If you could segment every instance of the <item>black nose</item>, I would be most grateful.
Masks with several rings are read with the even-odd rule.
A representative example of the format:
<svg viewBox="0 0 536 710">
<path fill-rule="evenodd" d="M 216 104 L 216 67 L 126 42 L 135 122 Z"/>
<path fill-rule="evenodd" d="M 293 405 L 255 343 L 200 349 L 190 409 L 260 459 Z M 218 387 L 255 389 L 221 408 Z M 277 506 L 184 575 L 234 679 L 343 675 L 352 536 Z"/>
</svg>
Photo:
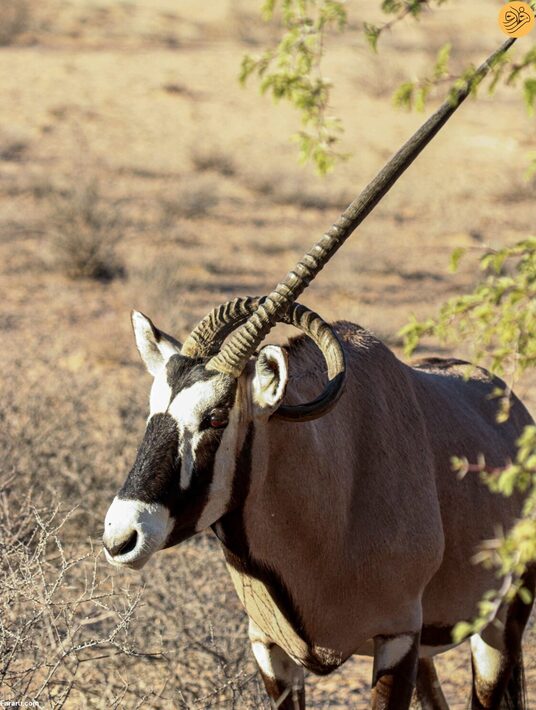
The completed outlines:
<svg viewBox="0 0 536 710">
<path fill-rule="evenodd" d="M 104 547 L 112 557 L 128 553 L 136 547 L 138 535 L 137 530 L 133 530 L 128 533 L 126 537 L 116 542 L 109 547 L 104 541 L 103 543 Z"/>
</svg>

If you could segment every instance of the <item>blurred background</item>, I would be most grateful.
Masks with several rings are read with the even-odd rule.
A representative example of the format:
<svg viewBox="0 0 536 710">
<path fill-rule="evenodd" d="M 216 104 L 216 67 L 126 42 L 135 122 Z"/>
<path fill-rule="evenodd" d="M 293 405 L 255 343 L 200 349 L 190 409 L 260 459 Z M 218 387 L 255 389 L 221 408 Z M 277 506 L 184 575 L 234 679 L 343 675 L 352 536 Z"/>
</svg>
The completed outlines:
<svg viewBox="0 0 536 710">
<path fill-rule="evenodd" d="M 150 380 L 138 359 L 130 329 L 129 309 L 138 308 L 181 340 L 211 307 L 234 296 L 267 293 L 424 118 L 393 108 L 391 96 L 401 82 L 427 72 L 439 48 L 449 40 L 457 69 L 482 60 L 503 40 L 495 19 L 501 3 L 482 0 L 440 7 L 417 24 L 407 21 L 382 36 L 380 54 L 373 55 L 363 36 L 362 23 L 379 19 L 377 3 L 349 0 L 349 30 L 329 40 L 324 72 L 334 80 L 333 111 L 345 121 L 343 149 L 352 155 L 324 180 L 314 176 L 311 167 L 300 167 L 290 135 L 300 128 L 293 110 L 260 96 L 254 82 L 243 90 L 237 81 L 242 54 L 264 50 L 279 36 L 278 28 L 261 22 L 258 2 L 247 0 L 0 0 L 0 365 L 2 372 L 0 426 L 0 539 L 3 545 L 0 585 L 0 699 L 37 699 L 42 707 L 267 708 L 247 642 L 245 616 L 230 584 L 216 540 L 208 533 L 157 556 L 141 573 L 113 572 L 99 551 L 105 509 L 126 475 L 143 432 Z M 484 248 L 509 244 L 534 230 L 535 182 L 524 177 L 536 130 L 517 92 L 503 89 L 467 103 L 305 294 L 304 302 L 328 319 L 347 318 L 371 329 L 400 355 L 398 331 L 412 313 L 427 318 L 446 297 L 469 290 L 479 276 L 477 262 Z M 330 677 L 307 680 L 311 708 L 367 708 L 371 661 L 355 658 Z M 445 655 L 438 663 L 451 709 L 465 708 L 470 691 L 468 650 L 463 647 Z M 528 685 L 536 703 L 536 637 L 529 631 L 526 652 Z M 536 412 L 535 376 L 518 383 L 517 392 Z M 449 255 L 458 246 L 470 250 L 458 274 L 448 273 Z M 428 342 L 423 354 L 454 352 Z M 468 354 L 463 343 L 455 354 Z"/>
</svg>

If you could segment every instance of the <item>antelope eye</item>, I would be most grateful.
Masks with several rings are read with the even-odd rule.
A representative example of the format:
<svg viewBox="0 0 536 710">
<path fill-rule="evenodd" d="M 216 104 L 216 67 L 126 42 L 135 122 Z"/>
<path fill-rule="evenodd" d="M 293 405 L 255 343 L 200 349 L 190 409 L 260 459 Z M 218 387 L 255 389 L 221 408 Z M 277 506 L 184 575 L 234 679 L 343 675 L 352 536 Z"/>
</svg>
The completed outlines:
<svg viewBox="0 0 536 710">
<path fill-rule="evenodd" d="M 216 429 L 225 427 L 228 423 L 228 412 L 224 410 L 214 410 L 210 416 L 210 426 Z"/>
</svg>

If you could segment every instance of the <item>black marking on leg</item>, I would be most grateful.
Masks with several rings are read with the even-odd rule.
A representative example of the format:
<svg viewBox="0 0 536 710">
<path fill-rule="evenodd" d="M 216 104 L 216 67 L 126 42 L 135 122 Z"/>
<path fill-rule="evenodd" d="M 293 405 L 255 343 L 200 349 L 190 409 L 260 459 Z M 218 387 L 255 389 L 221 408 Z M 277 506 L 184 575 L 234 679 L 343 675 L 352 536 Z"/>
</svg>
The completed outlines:
<svg viewBox="0 0 536 710">
<path fill-rule="evenodd" d="M 402 635 L 413 636 L 412 644 L 402 659 L 390 668 L 383 668 L 377 667 L 377 659 L 379 650 L 382 644 L 397 638 L 397 636 L 375 636 L 375 655 L 373 677 L 373 699 L 372 706 L 373 710 L 405 710 L 410 707 L 411 700 L 416 681 L 418 661 L 419 641 L 419 634 L 411 633 Z"/>
<path fill-rule="evenodd" d="M 290 686 L 279 680 L 266 675 L 261 669 L 260 672 L 265 688 L 272 702 L 273 707 L 279 710 L 305 710 L 305 690 L 303 686 Z"/>
<path fill-rule="evenodd" d="M 124 499 L 134 499 L 149 503 L 159 503 L 168 505 L 167 494 L 171 486 L 176 482 L 178 488 L 178 480 L 180 473 L 180 459 L 178 453 L 179 437 L 177 424 L 170 414 L 158 413 L 151 417 L 147 425 L 144 437 L 138 450 L 135 462 L 123 486 L 118 493 L 118 497 Z"/>
<path fill-rule="evenodd" d="M 433 708 L 433 710 L 448 710 L 448 704 L 442 690 L 435 666 L 432 658 L 420 658 L 418 662 L 418 667 L 416 685 L 416 693 L 415 693 L 419 708 Z"/>
<path fill-rule="evenodd" d="M 420 643 L 424 646 L 434 647 L 451 645 L 454 643 L 452 634 L 453 632 L 454 626 L 448 625 L 443 626 L 437 625 L 424 625 L 421 630 Z"/>
</svg>

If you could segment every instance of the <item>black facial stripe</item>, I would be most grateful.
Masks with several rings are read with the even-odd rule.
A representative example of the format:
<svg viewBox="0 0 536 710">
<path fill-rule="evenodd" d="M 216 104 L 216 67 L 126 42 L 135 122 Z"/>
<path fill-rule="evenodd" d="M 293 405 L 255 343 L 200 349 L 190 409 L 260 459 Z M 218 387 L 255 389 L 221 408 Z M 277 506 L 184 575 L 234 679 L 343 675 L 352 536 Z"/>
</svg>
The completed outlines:
<svg viewBox="0 0 536 710">
<path fill-rule="evenodd" d="M 250 423 L 241 449 L 237 460 L 233 479 L 230 509 L 234 510 L 240 507 L 245 501 L 249 491 L 252 465 L 252 450 L 254 435 L 254 424 Z"/>
<path fill-rule="evenodd" d="M 186 491 L 181 491 L 176 503 L 170 512 L 175 521 L 175 526 L 167 542 L 166 547 L 175 545 L 192 536 L 196 531 L 197 524 L 209 500 L 210 487 L 214 476 L 214 467 L 215 457 L 220 444 L 223 432 L 222 430 L 214 430 L 206 432 L 195 453 L 195 460 L 190 483 Z"/>
<path fill-rule="evenodd" d="M 254 436 L 254 424 L 250 423 L 247 433 L 236 463 L 232 487 L 231 499 L 228 513 L 222 517 L 216 533 L 227 549 L 238 556 L 247 557 L 250 552 L 245 534 L 243 516 L 241 508 L 246 499 L 249 492 L 252 466 L 252 448 Z"/>
<path fill-rule="evenodd" d="M 159 503 L 166 506 L 173 517 L 180 517 L 189 523 L 199 517 L 207 501 L 208 493 L 213 476 L 214 459 L 222 437 L 222 432 L 215 430 L 206 433 L 196 449 L 190 485 L 186 491 L 181 491 L 180 486 L 181 466 L 187 450 L 191 447 L 192 436 L 190 432 L 183 432 L 181 444 L 183 459 L 179 456 L 179 434 L 176 420 L 168 413 L 157 413 L 150 419 L 133 467 L 123 487 L 118 494 L 120 498 L 133 498 L 149 503 Z M 194 512 L 199 510 L 199 515 Z"/>
<path fill-rule="evenodd" d="M 210 488 L 214 473 L 214 460 L 220 441 L 220 437 L 214 437 L 212 441 L 206 442 L 198 446 L 190 483 L 187 489 L 183 491 L 179 491 L 179 495 L 173 499 L 174 503 L 170 509 L 170 513 L 176 522 L 174 533 L 181 539 L 194 533 L 196 525 L 204 510 L 208 501 Z M 179 488 L 179 481 L 174 484 Z"/>
<path fill-rule="evenodd" d="M 144 438 L 138 451 L 134 465 L 118 495 L 121 498 L 134 498 L 149 503 L 163 503 L 167 505 L 168 501 L 163 499 L 178 487 L 178 481 L 180 469 L 180 460 L 178 456 L 178 449 L 179 441 L 177 424 L 170 414 L 158 413 L 149 419 Z"/>
</svg>

